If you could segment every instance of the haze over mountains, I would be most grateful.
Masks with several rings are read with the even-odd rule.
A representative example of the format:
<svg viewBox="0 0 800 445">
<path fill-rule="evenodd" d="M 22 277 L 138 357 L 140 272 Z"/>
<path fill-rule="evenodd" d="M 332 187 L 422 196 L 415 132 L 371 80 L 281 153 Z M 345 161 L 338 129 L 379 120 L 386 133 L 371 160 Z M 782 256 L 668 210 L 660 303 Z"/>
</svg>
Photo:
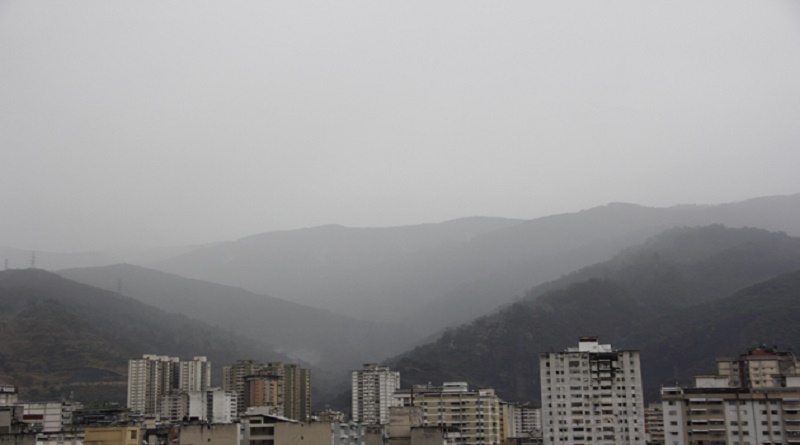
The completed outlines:
<svg viewBox="0 0 800 445">
<path fill-rule="evenodd" d="M 360 318 L 386 322 L 402 322 L 429 334 L 444 326 L 467 321 L 525 292 L 528 288 L 605 259 L 670 227 L 721 224 L 733 227 L 757 227 L 800 236 L 800 195 L 756 199 L 715 206 L 683 206 L 655 208 L 629 204 L 611 204 L 579 212 L 551 216 L 527 221 L 479 218 L 469 218 L 437 224 L 391 228 L 362 229 L 331 226 L 284 232 L 273 232 L 198 249 L 151 265 L 155 268 L 189 277 L 247 288 L 255 292 L 332 310 Z"/>
<path fill-rule="evenodd" d="M 657 401 L 659 386 L 680 383 L 688 384 L 692 375 L 714 370 L 714 356 L 738 354 L 761 343 L 776 344 L 784 348 L 800 347 L 800 330 L 794 317 L 800 314 L 800 238 L 758 229 L 734 229 L 716 226 L 671 229 L 642 244 L 626 250 L 608 261 L 586 268 L 530 290 L 523 299 L 501 310 L 446 332 L 439 339 L 388 362 L 408 381 L 466 380 L 476 385 L 496 388 L 505 400 L 539 400 L 538 352 L 564 349 L 572 345 L 579 336 L 592 335 L 621 349 L 641 349 L 645 397 Z"/>
<path fill-rule="evenodd" d="M 178 247 L 139 252 L 56 254 L 37 252 L 37 268 L 56 269 L 107 265 L 122 261 L 191 278 L 243 288 L 255 293 L 329 310 L 354 318 L 385 323 L 401 323 L 422 338 L 447 326 L 465 322 L 514 299 L 531 287 L 608 258 L 622 249 L 637 244 L 669 227 L 721 224 L 731 227 L 754 227 L 800 235 L 800 194 L 788 196 L 759 198 L 713 206 L 683 206 L 657 208 L 628 204 L 611 204 L 582 211 L 528 220 L 471 217 L 436 224 L 383 228 L 350 228 L 334 225 L 288 231 L 272 232 L 201 246 Z M 12 267 L 29 264 L 30 251 L 18 250 L 0 252 L 11 258 Z M 115 290 L 119 277 L 103 277 L 102 287 Z"/>
<path fill-rule="evenodd" d="M 272 345 L 235 350 L 239 356 L 223 361 L 269 354 L 313 365 L 321 403 L 334 403 L 336 394 L 347 389 L 347 371 L 411 350 L 391 362 L 400 369 L 407 383 L 447 380 L 466 380 L 479 385 L 496 387 L 507 400 L 535 400 L 538 351 L 571 345 L 578 335 L 597 335 L 618 347 L 642 347 L 644 351 L 669 350 L 671 359 L 680 359 L 672 345 L 690 344 L 689 333 L 706 326 L 718 333 L 731 328 L 728 321 L 690 314 L 693 325 L 682 324 L 673 317 L 730 298 L 739 290 L 800 268 L 800 194 L 712 206 L 647 207 L 630 204 L 611 204 L 582 211 L 525 221 L 500 218 L 466 218 L 442 223 L 390 228 L 352 228 L 329 226 L 257 235 L 230 242 L 138 253 L 140 264 L 104 264 L 116 258 L 115 254 L 60 254 L 57 264 L 83 266 L 57 271 L 64 277 L 105 290 L 103 295 L 124 295 L 169 314 L 180 314 L 215 327 L 218 336 L 238 336 L 240 342 Z M 697 353 L 696 361 L 682 360 L 680 373 L 655 359 L 660 371 L 646 375 L 654 386 L 706 365 L 708 357 Z M 738 342 L 706 344 L 704 351 L 735 353 L 752 342 L 743 335 Z M 788 344 L 794 328 L 772 325 L 782 334 L 758 340 Z M 713 313 L 731 312 L 733 318 L 745 316 L 728 305 L 725 310 L 709 307 Z M 122 360 L 125 354 L 139 355 L 142 347 L 125 349 L 114 360 Z M 769 332 L 769 325 L 755 324 L 752 332 Z M 37 252 L 37 261 L 49 261 L 48 254 Z M 480 316 L 475 322 L 444 331 Z M 55 286 L 47 298 L 58 299 Z M 156 346 L 152 353 L 172 353 Z M 791 296 L 782 299 L 790 311 Z M 758 307 L 754 299 L 742 307 Z M 112 370 L 119 377 L 123 363 Z M 171 315 L 158 315 L 165 324 Z"/>
<path fill-rule="evenodd" d="M 57 273 L 66 278 L 123 294 L 168 312 L 179 313 L 241 334 L 250 338 L 267 340 L 290 358 L 333 370 L 346 370 L 356 363 L 400 352 L 415 338 L 398 324 L 379 324 L 263 295 L 258 295 L 243 289 L 179 276 L 128 264 L 62 270 Z"/>
<path fill-rule="evenodd" d="M 125 296 L 72 281 L 40 269 L 13 269 L 0 272 L 0 373 L 20 387 L 23 396 L 34 399 L 56 400 L 73 392 L 78 398 L 124 401 L 128 359 L 151 353 L 188 357 L 201 355 L 208 356 L 212 363 L 214 382 L 220 385 L 222 365 L 244 357 L 265 360 L 286 360 L 285 356 L 277 352 L 265 341 L 246 339 L 230 331 L 175 313 L 169 313 Z"/>
</svg>

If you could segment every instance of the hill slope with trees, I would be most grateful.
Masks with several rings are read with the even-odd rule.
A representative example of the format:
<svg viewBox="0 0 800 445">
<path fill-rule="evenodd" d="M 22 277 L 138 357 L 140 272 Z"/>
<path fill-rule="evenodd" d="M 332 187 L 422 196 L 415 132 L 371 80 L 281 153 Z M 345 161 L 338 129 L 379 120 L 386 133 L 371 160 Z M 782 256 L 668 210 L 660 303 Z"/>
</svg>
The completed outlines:
<svg viewBox="0 0 800 445">
<path fill-rule="evenodd" d="M 405 383 L 452 380 L 464 380 L 478 386 L 495 388 L 505 400 L 538 402 L 539 390 L 538 353 L 574 346 L 580 336 L 598 336 L 602 343 L 610 343 L 617 349 L 641 349 L 646 398 L 656 401 L 661 384 L 690 383 L 692 374 L 714 370 L 714 356 L 736 354 L 764 342 L 792 348 L 800 345 L 800 329 L 790 316 L 800 308 L 800 239 L 756 229 L 732 229 L 718 226 L 674 229 L 621 253 L 611 260 L 584 269 L 533 289 L 522 299 L 492 314 L 447 331 L 437 340 L 389 361 L 389 365 L 400 371 Z M 774 296 L 764 292 L 774 287 Z"/>
<path fill-rule="evenodd" d="M 71 394 L 87 402 L 93 399 L 124 401 L 128 360 L 147 353 L 185 358 L 202 355 L 209 357 L 215 382 L 221 381 L 221 367 L 238 359 L 281 360 L 283 356 L 267 345 L 197 321 L 182 315 L 172 314 L 121 295 L 68 280 L 52 273 L 36 269 L 13 269 L 0 272 L 0 372 L 9 382 L 18 386 L 23 397 L 28 400 L 55 399 Z"/>
</svg>

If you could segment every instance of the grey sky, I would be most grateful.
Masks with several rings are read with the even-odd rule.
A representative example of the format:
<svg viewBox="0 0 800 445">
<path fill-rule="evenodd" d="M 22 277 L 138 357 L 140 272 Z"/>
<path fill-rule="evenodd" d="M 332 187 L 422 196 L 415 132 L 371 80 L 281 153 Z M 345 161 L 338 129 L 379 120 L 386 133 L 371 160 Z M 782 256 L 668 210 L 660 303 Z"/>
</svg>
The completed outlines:
<svg viewBox="0 0 800 445">
<path fill-rule="evenodd" d="M 530 218 L 618 201 L 655 205 L 734 201 L 756 196 L 800 193 L 800 3 L 794 1 L 551 1 L 547 2 L 399 1 L 394 2 L 266 1 L 3 1 L 0 9 L 0 245 L 55 250 L 183 244 L 231 239 L 264 231 L 337 223 L 353 226 L 379 226 L 431 222 L 472 215 Z"/>
</svg>

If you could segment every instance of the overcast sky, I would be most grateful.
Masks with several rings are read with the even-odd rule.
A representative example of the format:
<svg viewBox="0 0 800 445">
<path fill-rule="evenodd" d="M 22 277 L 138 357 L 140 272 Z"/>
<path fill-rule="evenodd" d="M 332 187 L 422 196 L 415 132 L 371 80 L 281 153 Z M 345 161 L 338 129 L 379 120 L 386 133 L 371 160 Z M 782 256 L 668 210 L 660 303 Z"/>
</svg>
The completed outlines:
<svg viewBox="0 0 800 445">
<path fill-rule="evenodd" d="M 800 1 L 342 1 L 0 1 L 0 11 L 0 245 L 43 250 L 76 250 L 185 244 L 227 240 L 261 232 L 336 223 L 351 226 L 384 226 L 431 222 L 476 215 L 529 218 L 582 209 L 617 201 L 662 206 L 684 203 L 717 203 L 800 191 Z"/>
</svg>

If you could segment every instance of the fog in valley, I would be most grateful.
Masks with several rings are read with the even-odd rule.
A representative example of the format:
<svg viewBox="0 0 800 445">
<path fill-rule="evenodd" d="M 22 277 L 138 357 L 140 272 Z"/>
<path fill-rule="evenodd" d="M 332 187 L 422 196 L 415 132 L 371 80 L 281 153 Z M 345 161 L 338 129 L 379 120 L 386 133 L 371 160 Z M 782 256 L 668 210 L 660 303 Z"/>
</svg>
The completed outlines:
<svg viewBox="0 0 800 445">
<path fill-rule="evenodd" d="M 185 315 L 194 344 L 203 344 L 206 331 L 233 344 L 254 343 L 240 354 L 263 354 L 315 367 L 326 402 L 340 395 L 346 372 L 363 364 L 402 356 L 416 364 L 444 354 L 434 341 L 511 315 L 504 311 L 586 280 L 616 280 L 645 316 L 725 300 L 741 288 L 800 269 L 800 180 L 800 5 L 796 2 L 455 2 L 117 2 L 49 0 L 0 2 L 0 258 L 8 269 L 36 268 L 155 307 L 143 310 Z M 495 384 L 464 368 L 450 373 L 405 363 L 474 382 Z M 505 393 L 527 398 L 536 387 L 497 384 Z M 43 276 L 0 279 L 0 288 L 29 279 L 57 283 Z M 223 343 L 214 345 L 226 361 L 235 352 Z M 635 325 L 615 338 L 631 342 Z M 562 332 L 555 316 L 551 332 Z M 641 281 L 633 269 L 641 261 Z"/>
</svg>

